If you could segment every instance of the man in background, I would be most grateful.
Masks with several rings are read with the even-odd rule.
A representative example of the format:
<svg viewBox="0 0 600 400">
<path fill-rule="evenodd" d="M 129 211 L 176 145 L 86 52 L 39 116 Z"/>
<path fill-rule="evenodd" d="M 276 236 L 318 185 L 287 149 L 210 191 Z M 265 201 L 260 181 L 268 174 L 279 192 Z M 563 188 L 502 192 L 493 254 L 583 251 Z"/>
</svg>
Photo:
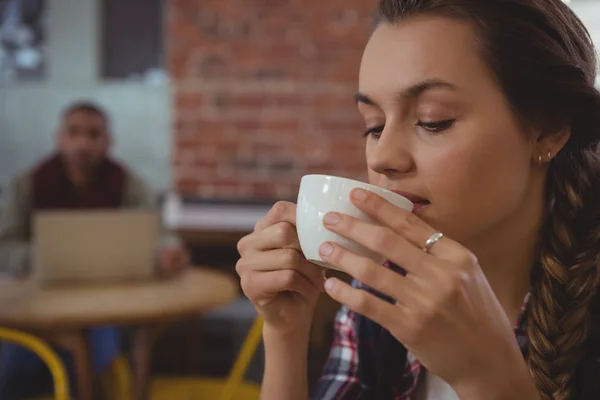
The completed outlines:
<svg viewBox="0 0 600 400">
<path fill-rule="evenodd" d="M 32 222 L 34 213 L 41 210 L 112 209 L 122 208 L 137 209 L 153 209 L 155 205 L 154 195 L 144 181 L 124 166 L 111 159 L 109 152 L 112 139 L 109 116 L 94 103 L 80 102 L 70 106 L 63 112 L 57 134 L 57 150 L 27 172 L 14 179 L 3 210 L 0 214 L 0 272 L 4 275 L 23 276 L 30 273 L 32 264 L 31 254 Z M 20 347 L 4 344 L 0 350 L 0 399 L 14 399 L 37 394 L 31 393 L 32 383 L 50 379 L 41 379 L 40 374 L 48 374 L 40 361 L 31 353 Z M 103 371 L 114 359 L 120 350 L 119 335 L 114 327 L 103 327 L 92 331 L 92 356 L 96 371 Z M 188 256 L 175 238 L 165 234 L 161 242 L 157 265 L 160 274 L 171 275 L 183 269 L 188 263 Z"/>
</svg>

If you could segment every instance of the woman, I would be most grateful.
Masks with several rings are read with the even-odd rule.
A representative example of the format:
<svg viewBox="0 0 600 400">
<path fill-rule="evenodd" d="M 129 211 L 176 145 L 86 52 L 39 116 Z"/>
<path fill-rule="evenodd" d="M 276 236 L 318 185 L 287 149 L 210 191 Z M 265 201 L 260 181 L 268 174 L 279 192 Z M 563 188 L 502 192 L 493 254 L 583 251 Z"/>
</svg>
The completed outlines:
<svg viewBox="0 0 600 400">
<path fill-rule="evenodd" d="M 418 205 L 411 214 L 362 191 L 353 191 L 352 202 L 381 224 L 364 223 L 345 215 L 329 214 L 323 221 L 329 229 L 383 254 L 390 260 L 390 269 L 376 265 L 332 243 L 322 244 L 321 257 L 356 279 L 353 287 L 333 278 L 323 284 L 322 271 L 302 258 L 295 230 L 295 205 L 280 202 L 238 246 L 242 256 L 237 267 L 244 290 L 265 320 L 266 366 L 262 399 L 307 399 L 307 336 L 320 289 L 344 305 L 337 317 L 335 342 L 315 399 L 600 399 L 596 382 L 600 377 L 596 305 L 600 263 L 600 95 L 594 87 L 596 64 L 593 45 L 582 23 L 561 0 L 380 0 L 377 26 L 365 50 L 360 71 L 358 107 L 366 123 L 366 153 L 370 183 L 409 194 Z"/>
</svg>

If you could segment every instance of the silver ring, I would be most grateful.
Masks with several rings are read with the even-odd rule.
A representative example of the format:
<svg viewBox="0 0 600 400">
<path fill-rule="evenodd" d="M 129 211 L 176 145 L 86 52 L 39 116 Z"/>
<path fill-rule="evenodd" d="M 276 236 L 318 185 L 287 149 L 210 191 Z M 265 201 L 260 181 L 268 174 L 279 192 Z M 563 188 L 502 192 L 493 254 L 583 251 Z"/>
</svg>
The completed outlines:
<svg viewBox="0 0 600 400">
<path fill-rule="evenodd" d="M 424 252 L 429 253 L 430 249 L 444 236 L 441 232 L 435 232 L 428 238 L 423 248 L 422 249 Z"/>
</svg>

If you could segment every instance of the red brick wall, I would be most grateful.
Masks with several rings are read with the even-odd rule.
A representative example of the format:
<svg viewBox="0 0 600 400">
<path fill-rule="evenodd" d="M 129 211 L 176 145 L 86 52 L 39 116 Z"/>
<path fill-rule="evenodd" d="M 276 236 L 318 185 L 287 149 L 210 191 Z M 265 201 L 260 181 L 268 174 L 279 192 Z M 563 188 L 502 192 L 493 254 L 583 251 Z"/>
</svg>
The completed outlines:
<svg viewBox="0 0 600 400">
<path fill-rule="evenodd" d="M 295 198 L 300 177 L 308 173 L 327 173 L 363 179 L 365 173 L 363 125 L 354 102 L 360 58 L 369 33 L 375 0 L 169 0 L 167 26 L 168 65 L 174 82 L 173 104 L 175 108 L 173 170 L 177 188 L 184 194 L 207 197 Z"/>
</svg>

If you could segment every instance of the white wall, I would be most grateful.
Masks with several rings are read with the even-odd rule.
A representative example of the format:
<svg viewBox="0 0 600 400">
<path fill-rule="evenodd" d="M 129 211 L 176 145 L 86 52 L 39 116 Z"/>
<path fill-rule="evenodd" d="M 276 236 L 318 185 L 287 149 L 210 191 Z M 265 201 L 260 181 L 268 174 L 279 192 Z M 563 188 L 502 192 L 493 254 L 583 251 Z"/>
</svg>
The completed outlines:
<svg viewBox="0 0 600 400">
<path fill-rule="evenodd" d="M 108 110 L 112 117 L 115 136 L 114 154 L 144 177 L 157 189 L 166 189 L 170 184 L 170 144 L 171 118 L 170 89 L 167 85 L 151 86 L 133 82 L 100 82 L 98 78 L 99 54 L 98 0 L 46 0 L 49 7 L 47 27 L 48 47 L 47 79 L 39 83 L 23 83 L 0 87 L 0 187 L 4 187 L 12 175 L 31 165 L 52 149 L 59 112 L 70 102 L 80 99 L 88 99 L 96 101 Z"/>
<path fill-rule="evenodd" d="M 570 5 L 586 26 L 598 50 L 600 49 L 600 0 L 573 0 Z M 598 81 L 600 86 L 600 75 Z M 600 50 L 599 54 L 600 57 Z"/>
<path fill-rule="evenodd" d="M 571 5 L 571 7 L 578 15 L 582 20 L 592 35 L 595 42 L 598 46 L 600 39 L 600 0 L 574 0 Z"/>
</svg>

